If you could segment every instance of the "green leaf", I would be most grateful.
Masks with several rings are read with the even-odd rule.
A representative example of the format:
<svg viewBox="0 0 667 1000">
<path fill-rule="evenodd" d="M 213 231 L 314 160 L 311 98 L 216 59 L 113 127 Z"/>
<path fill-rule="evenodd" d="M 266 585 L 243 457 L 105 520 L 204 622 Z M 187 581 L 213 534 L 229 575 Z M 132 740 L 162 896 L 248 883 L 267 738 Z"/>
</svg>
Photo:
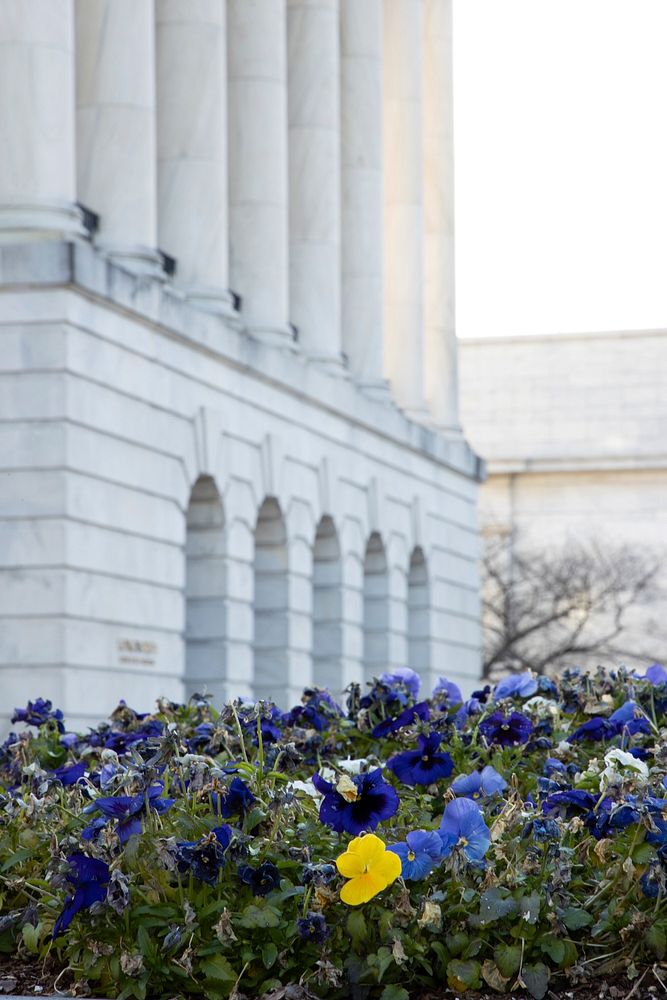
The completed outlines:
<svg viewBox="0 0 667 1000">
<path fill-rule="evenodd" d="M 647 864 L 655 855 L 655 848 L 650 844 L 644 842 L 639 844 L 632 854 L 632 860 L 637 865 Z"/>
<path fill-rule="evenodd" d="M 41 922 L 35 926 L 28 924 L 23 925 L 21 932 L 24 943 L 29 952 L 38 953 L 39 949 L 39 942 L 42 926 Z"/>
<path fill-rule="evenodd" d="M 493 887 L 486 890 L 480 897 L 480 917 L 483 923 L 489 923 L 503 918 L 507 916 L 512 916 L 516 914 L 518 910 L 518 904 L 511 896 L 508 890 L 501 887 Z"/>
<path fill-rule="evenodd" d="M 523 896 L 519 901 L 519 911 L 525 921 L 530 924 L 534 924 L 538 921 L 541 903 L 541 898 L 538 892 L 534 892 L 529 895 Z"/>
<path fill-rule="evenodd" d="M 526 988 L 531 995 L 537 1000 L 542 1000 L 546 994 L 548 987 L 550 975 L 548 968 L 545 964 L 540 962 L 530 965 L 523 966 L 521 977 Z"/>
<path fill-rule="evenodd" d="M 409 994 L 405 988 L 394 984 L 385 986 L 379 1000 L 409 1000 Z"/>
<path fill-rule="evenodd" d="M 262 950 L 262 960 L 264 965 L 267 970 L 273 966 L 277 958 L 278 950 L 275 944 L 270 942 L 263 945 Z"/>
<path fill-rule="evenodd" d="M 548 955 L 556 965 L 561 966 L 564 960 L 566 951 L 564 941 L 553 934 L 545 934 L 540 941 L 540 948 L 543 953 Z"/>
<path fill-rule="evenodd" d="M 12 853 L 10 857 L 4 862 L 0 868 L 0 872 L 5 872 L 26 860 L 32 856 L 33 852 L 33 848 L 21 848 Z"/>
<path fill-rule="evenodd" d="M 456 991 L 463 992 L 467 989 L 478 989 L 480 986 L 480 963 L 474 960 L 464 961 L 453 959 L 447 964 L 447 979 L 449 987 Z"/>
<path fill-rule="evenodd" d="M 667 950 L 667 936 L 664 929 L 659 924 L 653 924 L 646 933 L 646 940 L 649 946 L 660 962 L 664 957 Z"/>
<path fill-rule="evenodd" d="M 500 944 L 494 950 L 494 960 L 502 975 L 508 978 L 517 972 L 521 963 L 521 947 L 517 945 Z"/>
<path fill-rule="evenodd" d="M 249 904 L 243 911 L 239 921 L 240 926 L 250 929 L 257 928 L 274 928 L 278 926 L 280 922 L 279 915 L 270 906 L 263 907 L 253 904 Z"/>
<path fill-rule="evenodd" d="M 230 981 L 234 982 L 237 978 L 237 974 L 232 967 L 226 958 L 220 954 L 217 954 L 200 962 L 200 968 L 205 978 L 223 982 Z"/>
<path fill-rule="evenodd" d="M 388 947 L 381 947 L 378 951 L 377 955 L 378 973 L 378 981 L 381 981 L 385 973 L 394 960 L 392 952 Z"/>
<path fill-rule="evenodd" d="M 445 943 L 452 956 L 459 956 L 468 945 L 469 941 L 468 935 L 460 931 L 459 933 L 446 935 L 445 939 Z"/>
<path fill-rule="evenodd" d="M 347 929 L 355 949 L 367 938 L 367 927 L 365 918 L 361 910 L 354 910 L 350 912 L 347 921 Z"/>
<path fill-rule="evenodd" d="M 566 927 L 570 930 L 574 931 L 590 925 L 593 921 L 593 917 L 586 911 L 575 907 L 569 907 L 561 914 L 561 918 Z"/>
</svg>

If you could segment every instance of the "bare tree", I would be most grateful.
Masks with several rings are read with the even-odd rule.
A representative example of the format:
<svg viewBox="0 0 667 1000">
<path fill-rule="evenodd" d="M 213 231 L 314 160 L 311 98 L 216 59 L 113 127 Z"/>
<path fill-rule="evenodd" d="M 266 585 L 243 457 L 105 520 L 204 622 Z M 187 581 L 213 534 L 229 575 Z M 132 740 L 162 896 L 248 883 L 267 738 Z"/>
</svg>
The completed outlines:
<svg viewBox="0 0 667 1000">
<path fill-rule="evenodd" d="M 566 666 L 606 661 L 632 663 L 657 660 L 667 652 L 667 636 L 655 622 L 647 627 L 650 616 L 647 606 L 658 601 L 660 594 L 657 578 L 661 560 L 629 546 L 569 541 L 559 548 L 542 549 L 522 544 L 516 533 L 495 533 L 486 536 L 482 572 L 482 616 L 484 640 L 484 675 L 488 676 L 500 670 L 530 668 L 542 674 Z M 646 608 L 642 615 L 642 627 L 638 634 L 636 608 Z"/>
</svg>

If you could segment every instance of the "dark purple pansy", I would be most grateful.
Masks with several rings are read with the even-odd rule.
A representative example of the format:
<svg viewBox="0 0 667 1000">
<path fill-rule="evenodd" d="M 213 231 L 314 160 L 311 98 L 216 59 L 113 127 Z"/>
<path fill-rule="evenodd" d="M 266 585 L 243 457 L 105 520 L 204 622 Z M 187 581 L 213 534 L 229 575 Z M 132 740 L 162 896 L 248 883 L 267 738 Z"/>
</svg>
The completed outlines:
<svg viewBox="0 0 667 1000">
<path fill-rule="evenodd" d="M 65 905 L 54 926 L 53 937 L 56 938 L 67 929 L 76 913 L 93 905 L 93 903 L 102 901 L 106 898 L 108 885 L 110 880 L 110 871 L 108 865 L 100 860 L 91 858 L 80 852 L 75 852 L 66 859 L 73 870 L 65 877 L 74 890 L 73 894 L 68 896 L 65 901 Z"/>
<path fill-rule="evenodd" d="M 52 702 L 49 700 L 38 698 L 33 702 L 29 700 L 25 708 L 16 708 L 11 719 L 12 724 L 19 722 L 32 726 L 38 727 L 50 721 L 56 722 L 59 733 L 64 733 L 63 716 L 61 709 L 53 710 Z"/>
<path fill-rule="evenodd" d="M 81 761 L 76 763 L 64 765 L 51 771 L 51 776 L 60 782 L 63 786 L 67 787 L 75 784 L 79 781 L 84 778 L 86 767 L 85 761 Z"/>
<path fill-rule="evenodd" d="M 396 717 L 386 719 L 376 725 L 373 729 L 371 735 L 377 739 L 386 737 L 396 732 L 401 728 L 412 725 L 419 721 L 428 721 L 430 717 L 429 705 L 425 702 L 420 702 L 406 709 Z"/>
<path fill-rule="evenodd" d="M 320 912 L 308 911 L 306 916 L 297 920 L 297 930 L 303 941 L 321 944 L 326 940 L 330 933 L 324 917 Z"/>
<path fill-rule="evenodd" d="M 449 776 L 453 769 L 453 761 L 448 753 L 439 751 L 442 737 L 438 732 L 432 732 L 428 736 L 419 735 L 417 739 L 419 749 L 412 751 L 405 751 L 397 754 L 388 760 L 387 766 L 402 783 L 412 786 L 421 785 L 427 785 Z"/>
<path fill-rule="evenodd" d="M 312 779 L 314 786 L 323 796 L 319 814 L 320 821 L 340 833 L 346 832 L 356 837 L 364 831 L 372 831 L 383 821 L 388 819 L 397 812 L 400 802 L 399 797 L 395 789 L 382 779 L 382 768 L 354 776 L 351 780 L 354 787 L 341 794 L 334 785 L 315 773 Z"/>
<path fill-rule="evenodd" d="M 264 896 L 273 890 L 279 887 L 280 879 L 280 874 L 276 866 L 270 862 L 264 862 L 256 868 L 247 864 L 239 866 L 238 873 L 241 881 L 250 886 L 254 896 Z"/>
<path fill-rule="evenodd" d="M 229 818 L 236 815 L 243 816 L 256 800 L 247 785 L 241 778 L 234 777 L 225 793 L 211 793 L 211 800 L 213 809 L 220 817 Z"/>
<path fill-rule="evenodd" d="M 232 838 L 232 831 L 229 825 L 225 824 L 215 828 L 197 841 L 191 842 L 181 842 L 177 843 L 176 858 L 180 873 L 191 871 L 195 878 L 210 885 L 216 885 L 219 873 L 225 862 L 225 852 Z"/>
<path fill-rule="evenodd" d="M 486 739 L 488 743 L 505 747 L 526 743 L 534 729 L 531 721 L 523 714 L 513 711 L 508 717 L 498 710 L 479 724 L 479 731 Z"/>
</svg>

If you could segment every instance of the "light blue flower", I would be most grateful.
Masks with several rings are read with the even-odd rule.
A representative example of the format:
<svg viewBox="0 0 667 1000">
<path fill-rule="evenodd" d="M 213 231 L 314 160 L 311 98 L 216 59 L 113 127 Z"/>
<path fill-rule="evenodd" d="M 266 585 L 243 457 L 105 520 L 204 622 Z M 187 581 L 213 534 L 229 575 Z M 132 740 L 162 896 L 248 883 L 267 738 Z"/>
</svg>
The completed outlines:
<svg viewBox="0 0 667 1000">
<path fill-rule="evenodd" d="M 538 681 L 529 670 L 523 673 L 509 676 L 500 681 L 495 689 L 494 698 L 496 702 L 502 699 L 516 696 L 527 698 L 535 694 L 538 688 Z"/>
<path fill-rule="evenodd" d="M 461 848 L 467 861 L 481 861 L 491 845 L 490 834 L 481 810 L 476 802 L 468 798 L 460 798 L 451 802 L 446 806 L 439 830 L 442 843 L 442 857 L 448 857 L 456 847 Z"/>
<path fill-rule="evenodd" d="M 390 846 L 387 848 L 400 857 L 402 867 L 401 876 L 407 880 L 419 880 L 424 878 L 442 858 L 442 841 L 438 831 L 415 830 L 408 834 L 405 842 Z"/>
<path fill-rule="evenodd" d="M 382 683 L 389 685 L 399 684 L 403 684 L 413 698 L 417 699 L 421 681 L 420 675 L 413 670 L 407 667 L 397 667 L 391 672 L 384 672 L 379 679 Z"/>
<path fill-rule="evenodd" d="M 651 684 L 656 685 L 667 684 L 667 669 L 660 664 L 655 663 L 646 670 L 645 679 L 649 680 Z"/>
<path fill-rule="evenodd" d="M 440 677 L 436 683 L 432 693 L 432 697 L 439 700 L 444 696 L 445 700 L 452 705 L 461 704 L 464 700 L 460 688 L 453 682 L 444 677 Z"/>
<path fill-rule="evenodd" d="M 458 796 L 463 796 L 474 799 L 484 796 L 491 796 L 507 788 L 507 783 L 502 777 L 491 765 L 487 765 L 480 771 L 476 770 L 469 774 L 463 774 L 456 777 L 451 785 L 451 790 Z"/>
</svg>

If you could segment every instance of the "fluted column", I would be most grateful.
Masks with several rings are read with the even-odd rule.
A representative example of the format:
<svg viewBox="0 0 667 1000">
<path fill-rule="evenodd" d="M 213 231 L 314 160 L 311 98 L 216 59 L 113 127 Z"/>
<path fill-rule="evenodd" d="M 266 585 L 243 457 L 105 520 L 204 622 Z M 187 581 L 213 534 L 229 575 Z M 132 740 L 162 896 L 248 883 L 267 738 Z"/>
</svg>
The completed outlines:
<svg viewBox="0 0 667 1000">
<path fill-rule="evenodd" d="M 382 57 L 382 0 L 341 0 L 341 53 L 342 265 L 342 344 L 353 376 L 368 393 L 383 397 L 388 396 L 388 386 L 384 378 L 383 253 L 383 141 L 382 122 L 383 80 Z"/>
<path fill-rule="evenodd" d="M 326 366 L 334 374 L 344 374 L 341 352 L 341 267 L 340 256 L 341 196 L 340 156 L 340 44 L 337 0 L 288 0 L 287 19 L 288 45 L 289 195 L 290 247 L 290 315 L 297 328 L 301 346 L 310 358 Z"/>
<path fill-rule="evenodd" d="M 384 0 L 384 44 L 385 252 L 385 328 L 386 370 L 397 402 L 411 418 L 426 419 L 427 413 L 423 396 L 423 235 L 422 88 L 422 0 Z"/>
<path fill-rule="evenodd" d="M 156 249 L 156 178 L 154 0 L 76 0 L 77 144 L 78 191 L 80 200 L 101 217 L 96 244 L 120 263 L 137 272 L 158 273 L 159 259 Z"/>
<path fill-rule="evenodd" d="M 82 232 L 79 211 L 75 208 L 73 7 L 71 0 L 3 0 L 0 16 L 0 239 L 6 241 L 35 237 L 63 237 Z"/>
<path fill-rule="evenodd" d="M 158 216 L 158 246 L 178 261 L 174 283 L 199 305 L 228 314 L 232 313 L 232 299 L 228 289 L 227 87 L 225 4 L 218 0 L 156 0 Z"/>
<path fill-rule="evenodd" d="M 459 433 L 457 351 L 455 324 L 454 184 L 452 46 L 452 0 L 424 0 L 424 193 L 425 215 L 424 265 L 425 273 L 425 392 L 433 422 L 441 431 Z"/>
<path fill-rule="evenodd" d="M 286 21 L 285 0 L 227 0 L 228 70 L 230 249 L 230 284 L 242 299 L 241 313 L 249 332 L 263 339 L 290 344 L 292 336 L 288 323 L 288 225 Z"/>
</svg>

